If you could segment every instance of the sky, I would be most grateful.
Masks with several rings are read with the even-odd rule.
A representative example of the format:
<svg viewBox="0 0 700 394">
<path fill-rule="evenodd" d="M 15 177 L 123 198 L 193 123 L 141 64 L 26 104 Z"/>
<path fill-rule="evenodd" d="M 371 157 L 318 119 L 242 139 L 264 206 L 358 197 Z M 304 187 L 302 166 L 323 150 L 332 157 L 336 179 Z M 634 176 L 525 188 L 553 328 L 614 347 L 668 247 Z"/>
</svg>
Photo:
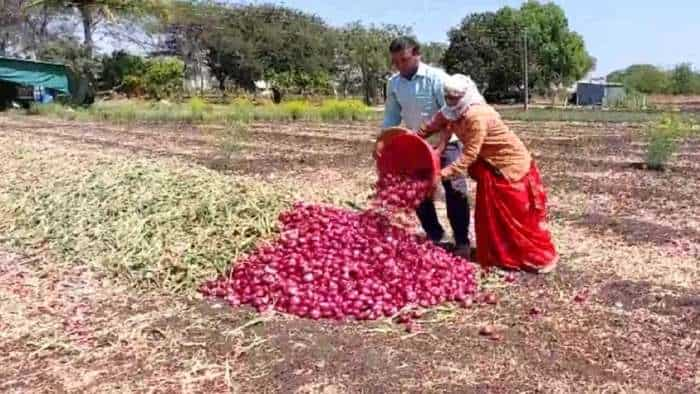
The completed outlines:
<svg viewBox="0 0 700 394">
<path fill-rule="evenodd" d="M 604 76 L 612 71 L 624 68 L 631 64 L 646 63 L 669 68 L 681 62 L 692 62 L 696 69 L 700 69 L 700 0 L 640 1 L 636 0 L 559 0 L 555 2 L 564 9 L 572 29 L 583 36 L 589 53 L 597 59 L 597 66 L 592 76 Z M 237 3 L 277 3 L 318 15 L 330 24 L 336 26 L 359 20 L 368 23 L 387 23 L 411 26 L 420 41 L 447 41 L 447 31 L 460 23 L 465 16 L 473 12 L 494 11 L 503 6 L 519 7 L 522 1 L 408 0 L 343 0 L 337 1 L 317 0 L 233 1 Z"/>
</svg>

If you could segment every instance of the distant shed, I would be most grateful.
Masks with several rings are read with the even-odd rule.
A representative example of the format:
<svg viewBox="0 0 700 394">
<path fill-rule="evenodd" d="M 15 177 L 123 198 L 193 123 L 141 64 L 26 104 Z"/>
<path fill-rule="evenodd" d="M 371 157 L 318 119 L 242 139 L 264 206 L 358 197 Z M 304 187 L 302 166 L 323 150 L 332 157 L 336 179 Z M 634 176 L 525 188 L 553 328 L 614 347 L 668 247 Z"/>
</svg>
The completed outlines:
<svg viewBox="0 0 700 394">
<path fill-rule="evenodd" d="M 45 88 L 52 89 L 64 94 L 70 94 L 69 81 L 69 72 L 65 65 L 61 64 L 35 61 L 20 59 L 0 57 L 0 81 L 28 86 L 42 86 Z"/>
<path fill-rule="evenodd" d="M 595 105 L 608 106 L 625 98 L 625 86 L 619 83 L 597 82 L 580 82 L 577 84 L 576 97 L 577 105 Z"/>
<path fill-rule="evenodd" d="M 71 102 L 77 104 L 90 104 L 94 99 L 94 93 L 88 79 L 84 76 L 73 73 L 67 66 L 62 64 L 5 57 L 0 57 L 0 109 L 13 101 L 30 102 L 34 100 L 32 92 L 33 88 L 41 87 L 53 97 L 64 96 Z"/>
</svg>

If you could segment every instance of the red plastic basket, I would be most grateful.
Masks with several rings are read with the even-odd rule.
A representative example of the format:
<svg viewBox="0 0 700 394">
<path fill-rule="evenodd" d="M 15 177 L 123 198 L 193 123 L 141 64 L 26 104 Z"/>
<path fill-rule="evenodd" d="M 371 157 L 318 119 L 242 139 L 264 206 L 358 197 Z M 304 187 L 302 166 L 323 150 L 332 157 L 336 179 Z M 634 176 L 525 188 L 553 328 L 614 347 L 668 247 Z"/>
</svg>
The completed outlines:
<svg viewBox="0 0 700 394">
<path fill-rule="evenodd" d="M 379 174 L 399 174 L 422 178 L 429 178 L 434 182 L 438 180 L 440 171 L 440 158 L 428 142 L 414 133 L 407 129 L 396 127 L 383 131 L 379 139 L 383 144 L 380 154 L 376 164 Z"/>
</svg>

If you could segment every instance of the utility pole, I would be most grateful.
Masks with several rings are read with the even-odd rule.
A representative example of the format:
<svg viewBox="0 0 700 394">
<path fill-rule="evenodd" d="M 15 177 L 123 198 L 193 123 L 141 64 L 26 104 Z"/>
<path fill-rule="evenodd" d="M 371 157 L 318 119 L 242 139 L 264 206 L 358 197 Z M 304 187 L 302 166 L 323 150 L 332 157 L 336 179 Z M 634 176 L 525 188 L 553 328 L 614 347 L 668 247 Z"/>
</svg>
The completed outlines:
<svg viewBox="0 0 700 394">
<path fill-rule="evenodd" d="M 523 57 L 522 55 L 523 60 L 523 70 L 524 76 L 523 74 L 524 84 L 524 111 L 528 111 L 529 107 L 529 86 L 528 63 L 528 45 L 527 30 L 523 30 Z"/>
</svg>

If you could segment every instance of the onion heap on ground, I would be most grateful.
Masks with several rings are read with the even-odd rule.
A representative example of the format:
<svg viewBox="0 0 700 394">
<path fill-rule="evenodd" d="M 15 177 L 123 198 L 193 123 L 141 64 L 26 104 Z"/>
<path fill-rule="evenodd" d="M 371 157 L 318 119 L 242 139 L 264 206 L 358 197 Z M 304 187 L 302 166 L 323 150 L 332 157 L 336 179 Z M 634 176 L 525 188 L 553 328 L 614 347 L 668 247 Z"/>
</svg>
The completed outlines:
<svg viewBox="0 0 700 394">
<path fill-rule="evenodd" d="M 429 307 L 453 301 L 469 304 L 477 290 L 474 266 L 404 228 L 392 224 L 388 216 L 375 210 L 361 212 L 327 206 L 296 203 L 291 211 L 280 214 L 282 232 L 280 238 L 270 245 L 262 246 L 241 261 L 235 263 L 230 271 L 219 279 L 204 283 L 200 289 L 203 295 L 225 299 L 232 306 L 248 304 L 262 311 L 272 308 L 282 312 L 310 318 L 373 320 L 382 317 L 394 316 L 405 307 Z M 415 208 L 433 189 L 424 182 L 393 177 L 378 181 L 379 205 L 393 209 L 405 210 Z"/>
</svg>

